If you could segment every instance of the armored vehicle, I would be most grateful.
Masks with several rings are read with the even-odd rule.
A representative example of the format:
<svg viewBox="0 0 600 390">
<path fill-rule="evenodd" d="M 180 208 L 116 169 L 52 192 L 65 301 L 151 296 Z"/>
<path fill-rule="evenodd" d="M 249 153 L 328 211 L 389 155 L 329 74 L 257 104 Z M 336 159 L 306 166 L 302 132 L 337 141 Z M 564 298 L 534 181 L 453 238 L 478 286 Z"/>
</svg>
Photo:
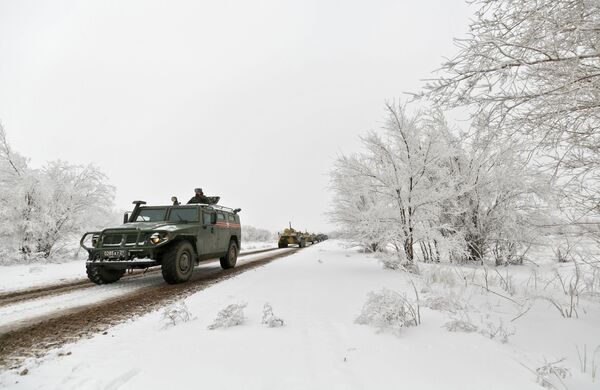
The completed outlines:
<svg viewBox="0 0 600 390">
<path fill-rule="evenodd" d="M 309 243 L 314 244 L 316 240 L 316 236 L 313 234 L 306 231 L 303 233 L 302 234 L 306 242 L 311 242 Z"/>
<path fill-rule="evenodd" d="M 315 237 L 317 238 L 317 242 L 321 242 L 327 240 L 327 235 L 323 234 L 319 234 Z"/>
<path fill-rule="evenodd" d="M 241 227 L 238 213 L 241 209 L 233 209 L 215 205 L 199 204 L 164 206 L 145 206 L 145 201 L 134 201 L 135 207 L 131 214 L 125 214 L 123 225 L 94 232 L 86 232 L 81 239 L 80 244 L 89 254 L 86 266 L 88 278 L 96 284 L 113 283 L 120 279 L 127 269 L 144 268 L 161 265 L 163 279 L 170 284 L 185 282 L 192 276 L 194 266 L 204 260 L 219 258 L 222 269 L 234 268 L 241 243 Z"/>
<path fill-rule="evenodd" d="M 290 223 L 289 228 L 284 229 L 283 233 L 279 233 L 278 248 L 284 248 L 289 246 L 287 245 L 297 245 L 301 248 L 306 247 L 306 242 L 305 238 L 301 232 L 297 232 L 296 230 L 292 228 Z"/>
</svg>

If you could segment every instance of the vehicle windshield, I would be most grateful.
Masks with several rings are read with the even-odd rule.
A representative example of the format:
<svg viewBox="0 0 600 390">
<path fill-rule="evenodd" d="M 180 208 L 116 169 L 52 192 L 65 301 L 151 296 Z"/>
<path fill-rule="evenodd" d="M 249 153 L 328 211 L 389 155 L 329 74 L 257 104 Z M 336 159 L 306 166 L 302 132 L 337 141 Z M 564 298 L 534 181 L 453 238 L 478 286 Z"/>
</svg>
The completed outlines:
<svg viewBox="0 0 600 390">
<path fill-rule="evenodd" d="M 172 208 L 169 214 L 168 221 L 173 222 L 198 222 L 198 209 L 194 207 L 195 208 Z"/>
<path fill-rule="evenodd" d="M 135 221 L 138 222 L 146 222 L 163 221 L 165 220 L 166 212 L 167 208 L 141 208 L 139 211 Z"/>
</svg>

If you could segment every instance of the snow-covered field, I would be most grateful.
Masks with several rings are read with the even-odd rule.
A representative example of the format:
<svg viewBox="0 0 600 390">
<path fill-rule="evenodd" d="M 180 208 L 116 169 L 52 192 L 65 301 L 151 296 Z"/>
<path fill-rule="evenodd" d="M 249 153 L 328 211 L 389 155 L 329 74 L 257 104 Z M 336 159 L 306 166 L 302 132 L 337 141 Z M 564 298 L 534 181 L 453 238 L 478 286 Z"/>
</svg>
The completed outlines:
<svg viewBox="0 0 600 390">
<path fill-rule="evenodd" d="M 501 277 L 491 269 L 486 280 L 481 269 L 431 265 L 421 266 L 421 276 L 383 269 L 376 258 L 344 247 L 340 241 L 330 240 L 215 285 L 173 306 L 167 317 L 163 309 L 113 328 L 108 333 L 64 347 L 39 360 L 28 360 L 22 368 L 0 373 L 0 386 L 18 389 L 186 389 L 191 388 L 238 389 L 538 389 L 545 379 L 560 389 L 600 389 L 600 375 L 592 377 L 600 365 L 600 353 L 594 351 L 600 344 L 600 305 L 598 296 L 581 294 L 577 308 L 578 318 L 563 318 L 547 297 L 559 304 L 568 302 L 551 279 L 551 271 L 537 272 L 534 280 L 529 267 L 513 267 L 500 270 Z M 355 322 L 369 293 L 384 288 L 404 294 L 412 304 L 416 299 L 411 279 L 419 295 L 421 325 L 393 329 L 360 325 Z M 208 330 L 220 311 L 231 304 L 245 304 L 243 322 L 236 326 Z M 269 327 L 262 323 L 265 302 L 272 306 L 274 315 L 284 321 L 284 327 Z M 389 311 L 383 318 L 394 322 L 395 318 Z M 584 349 L 586 354 L 585 373 L 577 351 L 583 362 Z M 560 273 L 568 277 L 568 264 Z M 503 284 L 502 279 L 510 279 L 509 286 Z M 18 375 L 25 367 L 27 375 Z"/>
<path fill-rule="evenodd" d="M 0 293 L 29 288 L 78 280 L 87 278 L 85 267 L 85 257 L 74 261 L 51 263 L 53 262 L 34 264 L 14 265 L 0 266 Z M 272 248 L 277 248 L 277 242 L 250 242 L 243 243 L 241 253 L 249 251 Z"/>
</svg>

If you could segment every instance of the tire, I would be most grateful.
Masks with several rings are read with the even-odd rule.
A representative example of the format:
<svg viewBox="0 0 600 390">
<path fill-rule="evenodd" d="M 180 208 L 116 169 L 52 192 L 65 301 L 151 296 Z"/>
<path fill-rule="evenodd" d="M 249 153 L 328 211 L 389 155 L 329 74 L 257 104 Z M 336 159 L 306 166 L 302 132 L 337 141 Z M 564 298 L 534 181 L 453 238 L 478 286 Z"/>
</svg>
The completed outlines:
<svg viewBox="0 0 600 390">
<path fill-rule="evenodd" d="M 113 283 L 117 281 L 125 274 L 125 270 L 113 269 L 106 268 L 102 266 L 96 265 L 86 265 L 86 272 L 89 279 L 94 283 L 100 285 Z"/>
<path fill-rule="evenodd" d="M 192 245 L 187 241 L 180 241 L 167 250 L 162 256 L 162 263 L 161 267 L 163 278 L 168 284 L 177 284 L 187 281 L 192 275 L 195 264 L 195 254 Z"/>
<path fill-rule="evenodd" d="M 235 267 L 237 261 L 238 251 L 237 245 L 234 240 L 231 240 L 229 244 L 228 250 L 226 255 L 225 256 L 220 258 L 220 263 L 222 268 L 225 269 L 230 269 Z"/>
<path fill-rule="evenodd" d="M 288 244 L 286 243 L 278 243 L 278 247 L 280 248 L 284 248 L 288 247 Z"/>
</svg>

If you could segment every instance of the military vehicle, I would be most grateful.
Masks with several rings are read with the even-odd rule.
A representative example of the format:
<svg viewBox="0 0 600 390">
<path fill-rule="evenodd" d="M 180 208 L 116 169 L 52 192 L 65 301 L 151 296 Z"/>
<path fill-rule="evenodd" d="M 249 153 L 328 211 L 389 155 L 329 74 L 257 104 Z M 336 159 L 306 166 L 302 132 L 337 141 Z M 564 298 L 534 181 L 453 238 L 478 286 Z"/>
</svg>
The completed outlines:
<svg viewBox="0 0 600 390">
<path fill-rule="evenodd" d="M 303 233 L 299 232 L 292 228 L 290 222 L 289 228 L 284 229 L 284 231 L 279 234 L 278 247 L 283 248 L 288 247 L 288 245 L 297 245 L 301 248 L 306 247 L 306 240 Z"/>
<path fill-rule="evenodd" d="M 312 243 L 310 244 L 314 244 L 316 241 L 316 236 L 313 234 L 306 231 L 303 234 L 304 237 L 306 241 Z"/>
<path fill-rule="evenodd" d="M 327 240 L 328 238 L 328 236 L 324 234 L 317 234 L 316 239 L 317 237 L 317 242 L 321 242 Z"/>
<path fill-rule="evenodd" d="M 161 266 L 163 278 L 169 285 L 187 281 L 193 273 L 194 266 L 204 260 L 219 258 L 222 269 L 234 268 L 241 243 L 241 227 L 238 213 L 241 209 L 233 209 L 216 205 L 200 204 L 160 206 L 145 206 L 145 201 L 134 201 L 135 206 L 131 214 L 126 213 L 122 225 L 100 231 L 84 233 L 79 244 L 90 254 L 86 263 L 88 279 L 97 284 L 106 284 L 118 281 L 128 269 L 142 269 L 154 266 Z"/>
</svg>

